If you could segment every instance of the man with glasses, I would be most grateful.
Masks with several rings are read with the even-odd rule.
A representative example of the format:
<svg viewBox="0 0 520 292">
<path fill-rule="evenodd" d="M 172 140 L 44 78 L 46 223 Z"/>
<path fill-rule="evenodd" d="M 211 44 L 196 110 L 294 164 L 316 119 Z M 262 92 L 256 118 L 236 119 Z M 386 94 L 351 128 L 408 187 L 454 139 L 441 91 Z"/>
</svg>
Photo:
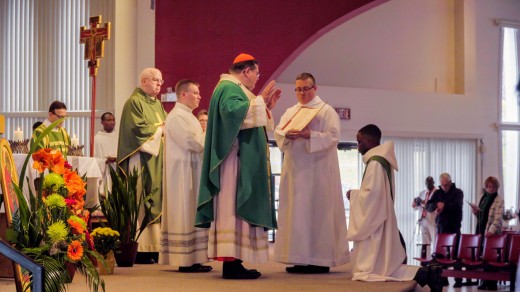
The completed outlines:
<svg viewBox="0 0 520 292">
<path fill-rule="evenodd" d="M 158 253 L 160 249 L 160 217 L 162 209 L 162 186 L 163 164 L 163 136 L 166 113 L 160 100 L 156 98 L 160 91 L 163 82 L 161 72 L 155 68 L 145 68 L 139 78 L 140 87 L 136 88 L 124 105 L 120 125 L 117 158 L 117 163 L 126 176 L 133 168 L 141 172 L 139 178 L 142 182 L 137 185 L 142 187 L 146 195 L 150 195 L 151 199 L 147 202 L 151 208 L 148 220 L 152 223 L 144 230 L 139 239 L 138 252 L 136 263 L 145 264 L 150 264 L 158 261 Z M 141 195 L 139 187 L 136 194 Z M 144 220 L 141 215 L 139 221 Z"/>
<path fill-rule="evenodd" d="M 279 227 L 275 247 L 275 261 L 295 266 L 285 268 L 288 273 L 329 273 L 330 268 L 342 265 L 348 262 L 350 258 L 346 236 L 347 228 L 342 195 L 337 148 L 340 136 L 340 119 L 335 110 L 316 95 L 317 88 L 314 76 L 309 73 L 301 73 L 296 78 L 296 94 L 297 104 L 287 109 L 275 131 L 276 143 L 284 155 L 280 184 L 280 202 L 278 212 Z M 318 109 L 318 113 L 303 130 L 284 129 L 286 125 L 303 107 Z"/>
<path fill-rule="evenodd" d="M 242 260 L 255 263 L 268 262 L 268 238 L 266 230 L 276 228 L 273 189 L 271 183 L 266 128 L 274 129 L 271 111 L 281 94 L 281 90 L 275 89 L 275 82 L 271 81 L 262 92 L 262 96 L 255 96 L 252 92 L 260 75 L 258 62 L 252 55 L 240 54 L 235 59 L 229 70 L 229 74 L 223 74 L 213 93 L 210 103 L 196 219 L 196 227 L 210 228 L 209 234 L 208 253 L 209 258 L 224 262 L 222 275 L 223 279 L 256 279 L 262 275 L 257 271 L 244 268 Z"/>
<path fill-rule="evenodd" d="M 70 137 L 66 130 L 63 126 L 63 122 L 61 122 L 37 145 L 36 150 L 43 148 L 49 148 L 53 149 L 60 150 L 65 157 L 67 156 L 68 152 L 68 148 L 71 143 Z M 49 107 L 48 118 L 40 125 L 34 130 L 32 135 L 31 146 L 40 134 L 49 126 L 54 122 L 61 118 L 67 118 L 67 109 L 66 105 L 62 102 L 58 101 L 54 101 Z"/>
</svg>

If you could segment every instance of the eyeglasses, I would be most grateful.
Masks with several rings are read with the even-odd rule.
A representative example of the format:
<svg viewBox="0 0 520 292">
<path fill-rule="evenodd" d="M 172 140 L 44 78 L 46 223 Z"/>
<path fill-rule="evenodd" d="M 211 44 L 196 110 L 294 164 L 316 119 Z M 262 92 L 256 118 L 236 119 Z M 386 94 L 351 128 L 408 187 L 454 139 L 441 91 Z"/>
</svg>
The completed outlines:
<svg viewBox="0 0 520 292">
<path fill-rule="evenodd" d="M 260 72 L 256 72 L 256 77 L 259 78 L 261 74 Z M 249 71 L 254 72 L 254 70 L 250 69 L 249 70 Z M 248 69 L 243 70 L 245 71 Z"/>
<path fill-rule="evenodd" d="M 52 112 L 51 113 L 60 119 L 62 118 L 66 118 L 68 116 L 64 115 L 57 115 L 56 113 Z"/>
<path fill-rule="evenodd" d="M 156 78 L 147 78 L 153 82 L 158 83 L 161 85 L 164 84 L 164 80 Z"/>
<path fill-rule="evenodd" d="M 310 91 L 310 90 L 315 88 L 314 84 L 313 86 L 307 86 L 302 88 L 298 87 L 294 89 L 296 93 L 297 92 L 306 92 Z"/>
</svg>

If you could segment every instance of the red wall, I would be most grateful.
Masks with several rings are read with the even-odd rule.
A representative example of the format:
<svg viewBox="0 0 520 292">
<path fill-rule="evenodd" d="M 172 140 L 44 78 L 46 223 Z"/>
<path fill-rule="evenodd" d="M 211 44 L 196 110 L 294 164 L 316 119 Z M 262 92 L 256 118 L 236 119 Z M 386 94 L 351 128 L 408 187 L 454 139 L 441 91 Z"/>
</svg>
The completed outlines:
<svg viewBox="0 0 520 292">
<path fill-rule="evenodd" d="M 189 1 L 171 0 L 156 0 L 156 67 L 162 71 L 164 80 L 163 91 L 168 87 L 173 87 L 178 80 L 186 78 L 198 81 L 201 85 L 202 102 L 199 108 L 207 108 L 211 94 L 221 73 L 226 73 L 235 56 L 242 52 L 251 54 L 259 60 L 261 76 L 255 91 L 259 91 L 286 58 L 308 39 L 333 21 L 375 0 L 302 0 L 298 1 L 282 0 L 255 0 L 235 1 L 193 0 Z M 172 108 L 173 104 L 165 104 L 168 111 Z"/>
</svg>

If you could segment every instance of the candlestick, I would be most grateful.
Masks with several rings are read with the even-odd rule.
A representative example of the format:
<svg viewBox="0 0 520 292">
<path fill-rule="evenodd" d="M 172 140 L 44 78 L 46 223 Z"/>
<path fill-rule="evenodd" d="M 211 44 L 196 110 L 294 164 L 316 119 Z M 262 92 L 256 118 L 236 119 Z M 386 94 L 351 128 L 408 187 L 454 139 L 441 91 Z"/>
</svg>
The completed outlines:
<svg viewBox="0 0 520 292">
<path fill-rule="evenodd" d="M 14 138 L 13 140 L 17 142 L 20 142 L 24 140 L 23 131 L 22 132 L 18 126 L 18 130 L 15 130 L 14 133 Z"/>
<path fill-rule="evenodd" d="M 75 147 L 79 146 L 79 140 L 76 135 L 75 133 L 72 139 L 71 137 L 71 145 L 73 146 L 77 146 Z"/>
</svg>

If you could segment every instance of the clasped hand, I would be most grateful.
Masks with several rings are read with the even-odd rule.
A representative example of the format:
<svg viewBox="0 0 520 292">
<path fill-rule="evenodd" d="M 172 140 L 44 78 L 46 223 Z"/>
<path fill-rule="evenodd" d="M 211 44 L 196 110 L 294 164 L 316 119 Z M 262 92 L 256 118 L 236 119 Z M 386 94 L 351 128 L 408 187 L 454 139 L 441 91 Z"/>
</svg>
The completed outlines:
<svg viewBox="0 0 520 292">
<path fill-rule="evenodd" d="M 296 130 L 288 130 L 286 133 L 286 138 L 293 140 L 299 138 L 310 139 L 310 131 L 308 127 L 306 127 L 300 131 Z"/>
</svg>

